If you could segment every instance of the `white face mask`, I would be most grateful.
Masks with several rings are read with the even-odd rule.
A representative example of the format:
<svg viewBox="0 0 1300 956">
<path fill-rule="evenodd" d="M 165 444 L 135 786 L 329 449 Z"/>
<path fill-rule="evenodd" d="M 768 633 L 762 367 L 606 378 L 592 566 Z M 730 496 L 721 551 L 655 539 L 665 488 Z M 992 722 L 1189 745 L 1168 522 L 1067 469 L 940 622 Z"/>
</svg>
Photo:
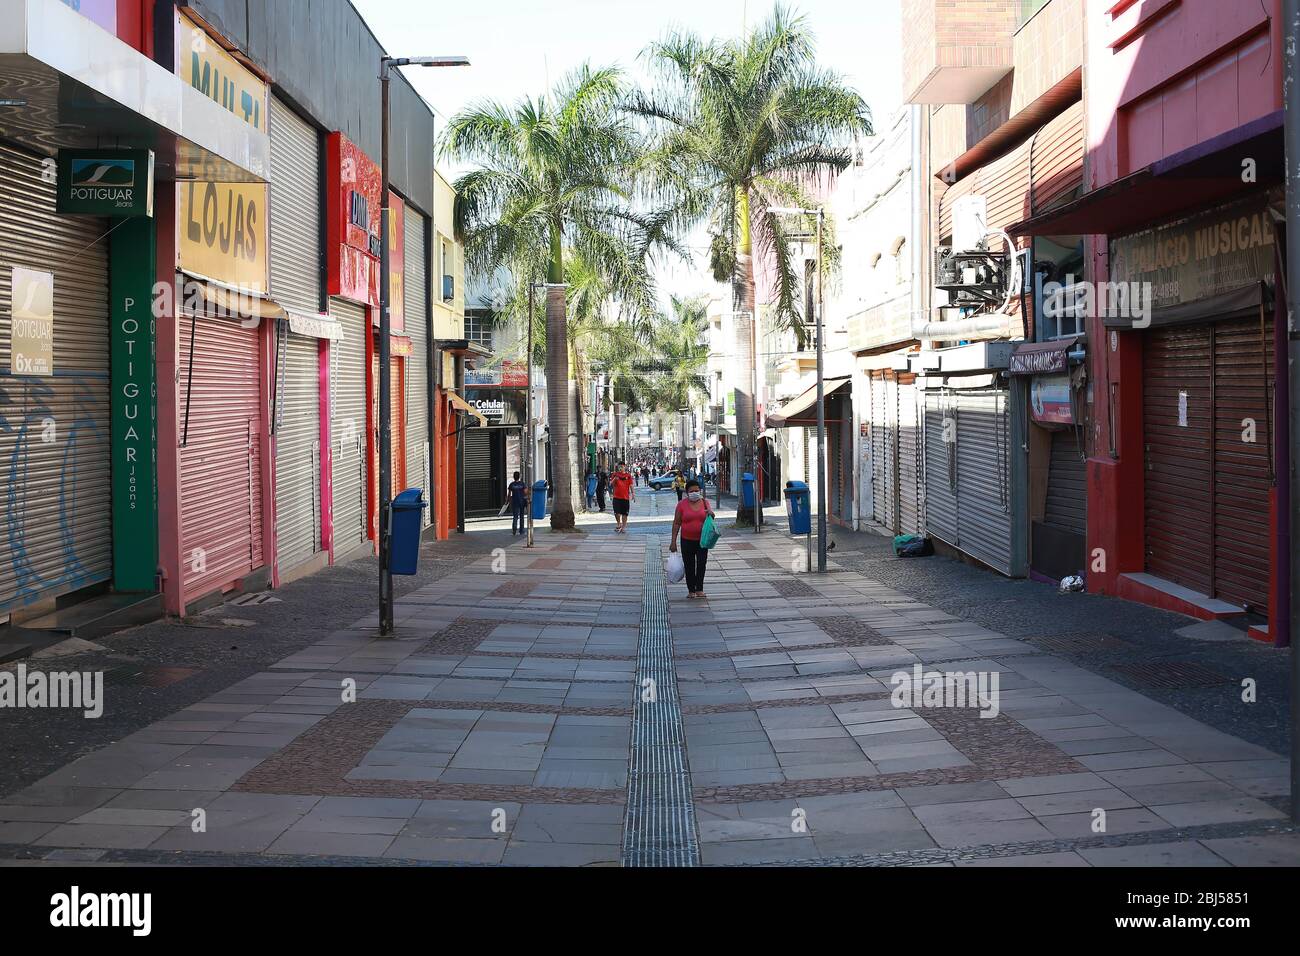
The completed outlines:
<svg viewBox="0 0 1300 956">
<path fill-rule="evenodd" d="M 688 493 L 687 497 L 693 502 L 698 501 L 702 499 L 702 493 L 698 491 L 693 491 Z"/>
</svg>

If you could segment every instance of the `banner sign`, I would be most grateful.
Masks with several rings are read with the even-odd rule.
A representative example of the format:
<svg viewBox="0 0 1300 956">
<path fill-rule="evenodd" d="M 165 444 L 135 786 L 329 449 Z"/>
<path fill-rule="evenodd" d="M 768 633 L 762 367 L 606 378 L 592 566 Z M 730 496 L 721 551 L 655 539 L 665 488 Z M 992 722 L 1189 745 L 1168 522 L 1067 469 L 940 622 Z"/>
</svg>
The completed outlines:
<svg viewBox="0 0 1300 956">
<path fill-rule="evenodd" d="M 1072 424 L 1074 419 L 1071 397 L 1071 380 L 1069 374 L 1035 376 L 1031 381 L 1030 394 L 1032 417 L 1035 421 L 1049 423 Z"/>
<path fill-rule="evenodd" d="M 528 384 L 527 363 L 520 361 L 504 360 L 496 367 L 465 369 L 465 384 L 486 387 L 498 387 L 527 388 Z"/>
<path fill-rule="evenodd" d="M 363 151 L 339 131 L 327 136 L 326 156 L 327 178 L 327 293 L 373 307 L 379 306 L 379 281 L 381 170 Z"/>
<path fill-rule="evenodd" d="M 1028 375 L 1064 372 L 1068 370 L 1068 354 L 1077 341 L 1076 337 L 1061 340 L 1018 344 L 1011 353 L 1008 365 L 1008 375 Z"/>
<path fill-rule="evenodd" d="M 488 426 L 505 427 L 520 427 L 526 420 L 527 389 L 492 387 L 466 387 L 463 391 L 465 400 L 485 418 Z"/>
<path fill-rule="evenodd" d="M 176 72 L 194 88 L 260 132 L 267 132 L 268 86 L 258 76 L 242 64 L 202 28 L 177 10 L 176 17 Z"/>
<path fill-rule="evenodd" d="M 1110 241 L 1110 282 L 1149 284 L 1152 309 L 1190 303 L 1238 289 L 1272 275 L 1274 254 L 1274 228 L 1264 197 L 1254 197 Z"/>
<path fill-rule="evenodd" d="M 390 335 L 390 356 L 410 356 L 413 352 L 413 342 L 409 337 L 402 335 Z"/>
<path fill-rule="evenodd" d="M 151 217 L 153 213 L 154 153 L 150 150 L 93 150 L 59 149 L 57 158 L 56 210 L 60 213 L 120 217 Z"/>
<path fill-rule="evenodd" d="M 21 267 L 13 267 L 11 274 L 11 374 L 18 376 L 53 376 L 53 351 L 54 309 L 53 305 L 54 277 L 52 273 L 31 270 Z"/>
<path fill-rule="evenodd" d="M 390 190 L 389 235 L 389 249 L 390 281 L 389 304 L 390 331 L 396 333 L 404 332 L 404 303 L 405 205 L 403 200 Z M 374 322 L 378 324 L 378 313 Z"/>
<path fill-rule="evenodd" d="M 265 295 L 269 290 L 268 255 L 269 242 L 267 208 L 268 187 L 264 184 L 189 182 L 178 183 L 177 226 L 179 267 L 187 272 L 246 291 Z"/>
<path fill-rule="evenodd" d="M 110 320 L 111 440 L 110 449 L 112 500 L 113 580 L 115 589 L 127 592 L 151 592 L 156 586 L 158 537 L 156 475 L 156 325 L 152 307 L 152 293 L 156 269 L 154 224 L 142 218 L 123 223 L 110 238 Z"/>
</svg>

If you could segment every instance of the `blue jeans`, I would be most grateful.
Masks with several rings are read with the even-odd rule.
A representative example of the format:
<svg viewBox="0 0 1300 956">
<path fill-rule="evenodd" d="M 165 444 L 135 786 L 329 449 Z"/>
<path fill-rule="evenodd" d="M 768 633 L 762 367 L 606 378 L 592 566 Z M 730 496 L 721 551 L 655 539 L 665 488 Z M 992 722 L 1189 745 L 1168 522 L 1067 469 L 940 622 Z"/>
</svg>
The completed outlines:
<svg viewBox="0 0 1300 956">
<path fill-rule="evenodd" d="M 527 529 L 526 509 L 527 503 L 524 501 L 512 501 L 511 507 L 512 517 L 512 534 L 525 533 Z"/>
</svg>

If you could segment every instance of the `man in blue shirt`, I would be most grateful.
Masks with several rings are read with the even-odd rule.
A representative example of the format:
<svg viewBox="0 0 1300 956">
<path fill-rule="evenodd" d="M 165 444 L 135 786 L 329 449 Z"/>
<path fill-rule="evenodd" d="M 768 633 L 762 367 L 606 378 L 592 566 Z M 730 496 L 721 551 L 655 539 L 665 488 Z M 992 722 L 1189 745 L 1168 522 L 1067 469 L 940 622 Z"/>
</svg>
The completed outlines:
<svg viewBox="0 0 1300 956">
<path fill-rule="evenodd" d="M 529 494 L 527 487 L 520 479 L 520 472 L 514 471 L 512 481 L 508 486 L 507 490 L 512 516 L 512 535 L 523 534 L 527 532 L 526 511 Z"/>
</svg>

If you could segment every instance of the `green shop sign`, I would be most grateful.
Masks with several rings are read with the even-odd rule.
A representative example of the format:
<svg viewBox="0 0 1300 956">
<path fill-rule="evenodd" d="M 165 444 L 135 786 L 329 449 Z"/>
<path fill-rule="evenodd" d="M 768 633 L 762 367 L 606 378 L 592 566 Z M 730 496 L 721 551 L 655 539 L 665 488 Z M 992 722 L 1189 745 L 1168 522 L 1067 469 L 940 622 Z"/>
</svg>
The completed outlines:
<svg viewBox="0 0 1300 956">
<path fill-rule="evenodd" d="M 94 150 L 60 149 L 57 159 L 57 211 L 61 213 L 121 217 L 153 217 L 154 153 L 146 149 L 124 150 Z"/>
</svg>

